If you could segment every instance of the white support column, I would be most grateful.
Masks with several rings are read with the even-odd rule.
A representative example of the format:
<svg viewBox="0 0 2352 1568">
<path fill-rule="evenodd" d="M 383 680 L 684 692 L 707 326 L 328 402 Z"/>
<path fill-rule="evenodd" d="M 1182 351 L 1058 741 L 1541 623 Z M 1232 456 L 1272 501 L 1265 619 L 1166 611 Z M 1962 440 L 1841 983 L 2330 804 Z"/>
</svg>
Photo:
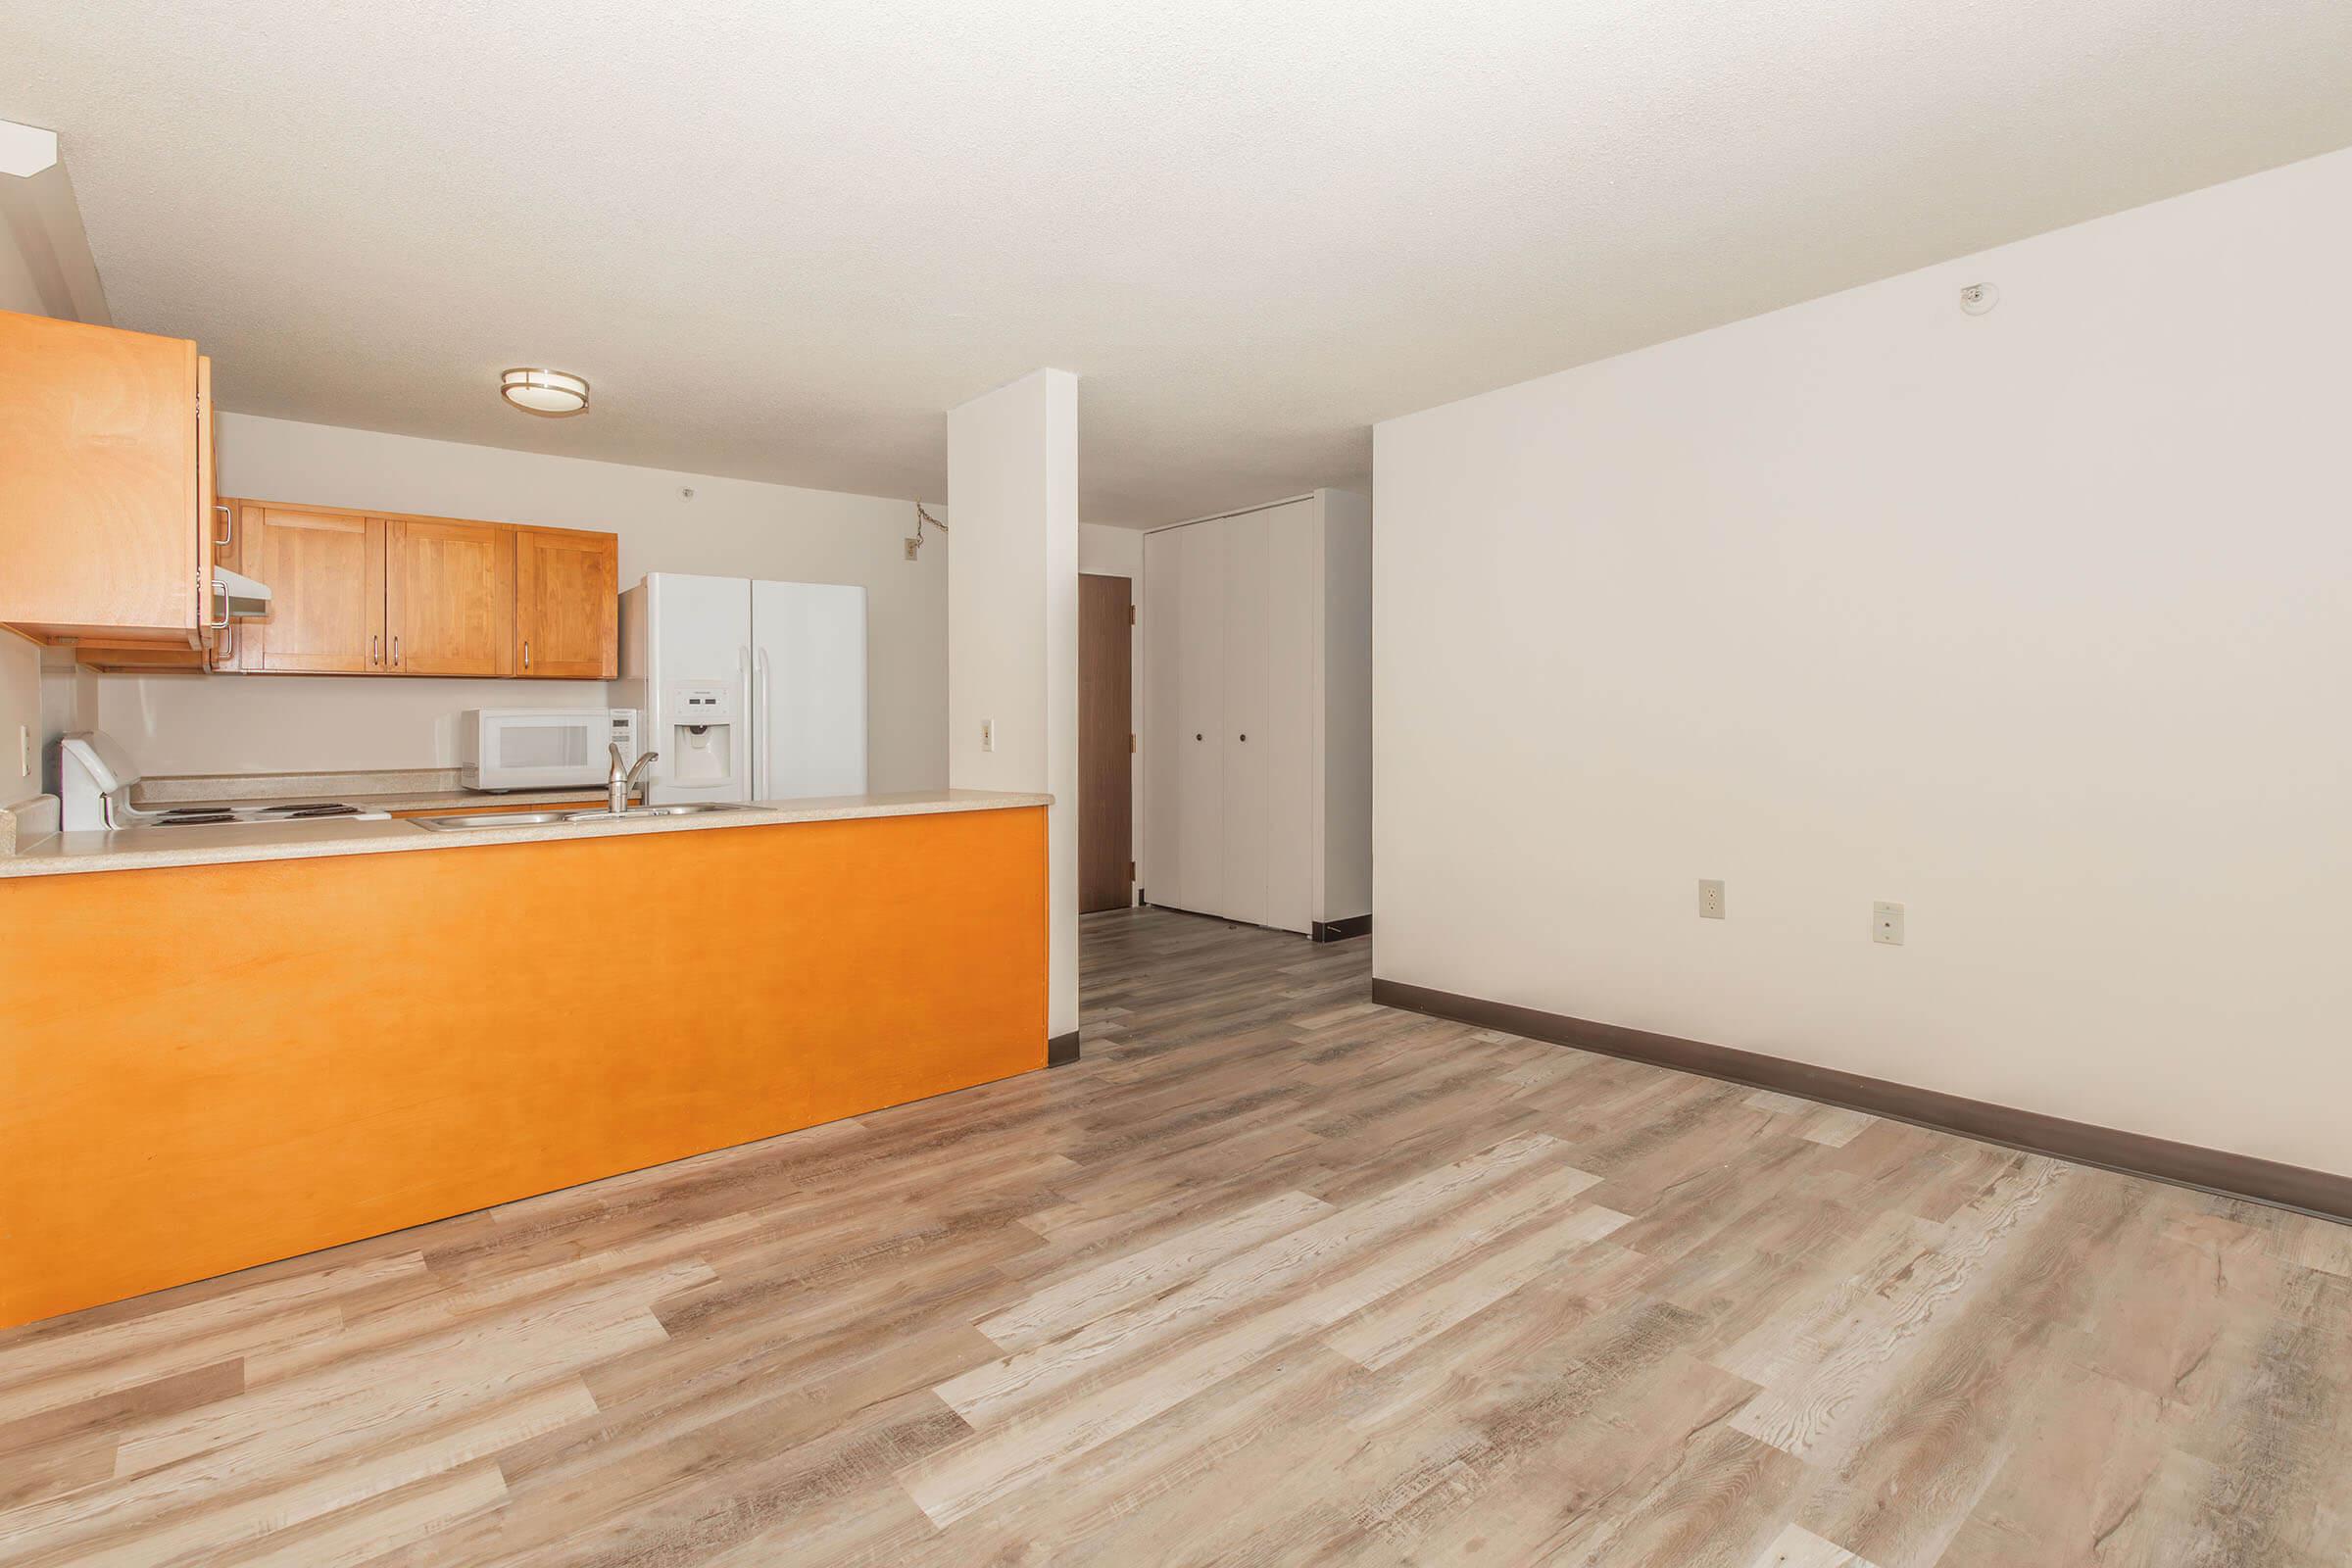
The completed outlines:
<svg viewBox="0 0 2352 1568">
<path fill-rule="evenodd" d="M 950 787 L 1051 792 L 1056 801 L 1049 812 L 1049 1035 L 1073 1036 L 1078 1028 L 1077 900 L 1077 376 L 1065 370 L 1040 369 L 953 410 L 949 417 L 949 779 Z M 993 733 L 993 749 L 984 749 L 983 725 Z"/>
</svg>

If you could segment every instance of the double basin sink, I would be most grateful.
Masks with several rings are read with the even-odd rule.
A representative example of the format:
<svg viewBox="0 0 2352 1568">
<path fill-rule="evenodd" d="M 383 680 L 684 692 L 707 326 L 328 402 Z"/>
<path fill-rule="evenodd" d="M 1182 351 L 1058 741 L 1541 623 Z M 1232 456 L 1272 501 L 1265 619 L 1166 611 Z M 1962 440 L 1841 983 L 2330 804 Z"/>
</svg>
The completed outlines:
<svg viewBox="0 0 2352 1568">
<path fill-rule="evenodd" d="M 745 803 L 705 802 L 631 808 L 618 813 L 603 808 L 501 812 L 493 811 L 414 817 L 415 825 L 435 832 L 470 831 L 496 828 L 675 817 L 753 809 Z"/>
</svg>

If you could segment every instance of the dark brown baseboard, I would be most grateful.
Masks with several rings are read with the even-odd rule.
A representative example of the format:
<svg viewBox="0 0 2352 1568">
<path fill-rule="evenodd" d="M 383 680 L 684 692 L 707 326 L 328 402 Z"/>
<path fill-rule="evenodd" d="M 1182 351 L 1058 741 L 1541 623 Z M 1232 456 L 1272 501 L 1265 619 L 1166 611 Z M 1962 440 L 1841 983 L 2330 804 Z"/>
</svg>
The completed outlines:
<svg viewBox="0 0 2352 1568">
<path fill-rule="evenodd" d="M 1052 1068 L 1078 1062 L 1081 1056 L 1081 1036 L 1079 1031 L 1072 1031 L 1067 1033 L 1050 1038 L 1047 1045 L 1047 1067 Z"/>
<path fill-rule="evenodd" d="M 1372 983 L 1372 1001 L 1390 1006 L 1804 1098 L 2082 1164 L 2352 1222 L 2352 1178 L 1987 1102 L 1784 1058 L 1377 978 Z"/>
<path fill-rule="evenodd" d="M 1318 943 L 1329 943 L 1368 935 L 1372 928 L 1372 917 L 1370 913 L 1330 922 L 1312 921 L 1311 939 Z"/>
</svg>

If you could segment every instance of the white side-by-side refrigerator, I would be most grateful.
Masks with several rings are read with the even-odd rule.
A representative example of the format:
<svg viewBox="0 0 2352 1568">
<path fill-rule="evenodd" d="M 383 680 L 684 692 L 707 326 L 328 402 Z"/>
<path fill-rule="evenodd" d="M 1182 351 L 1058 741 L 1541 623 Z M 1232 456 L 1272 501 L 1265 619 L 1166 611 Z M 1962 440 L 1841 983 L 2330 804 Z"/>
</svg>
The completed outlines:
<svg viewBox="0 0 2352 1568">
<path fill-rule="evenodd" d="M 648 805 L 700 801 L 774 801 L 865 793 L 867 776 L 866 613 L 863 587 L 652 572 L 621 596 L 622 649 L 616 705 L 639 710 L 641 745 L 661 755 L 646 772 Z"/>
</svg>

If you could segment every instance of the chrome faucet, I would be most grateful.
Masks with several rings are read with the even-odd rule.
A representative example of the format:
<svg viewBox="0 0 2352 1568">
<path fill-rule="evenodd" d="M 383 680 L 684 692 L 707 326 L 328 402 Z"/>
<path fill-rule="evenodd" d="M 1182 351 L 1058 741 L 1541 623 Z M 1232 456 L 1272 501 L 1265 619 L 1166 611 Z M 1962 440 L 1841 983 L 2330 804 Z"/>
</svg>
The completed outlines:
<svg viewBox="0 0 2352 1568">
<path fill-rule="evenodd" d="M 608 780 L 608 808 L 612 814 L 618 815 L 627 812 L 630 790 L 638 786 L 645 768 L 659 758 L 658 752 L 649 751 L 638 758 L 633 764 L 625 764 L 619 745 L 615 742 L 609 745 L 610 764 Z"/>
</svg>

